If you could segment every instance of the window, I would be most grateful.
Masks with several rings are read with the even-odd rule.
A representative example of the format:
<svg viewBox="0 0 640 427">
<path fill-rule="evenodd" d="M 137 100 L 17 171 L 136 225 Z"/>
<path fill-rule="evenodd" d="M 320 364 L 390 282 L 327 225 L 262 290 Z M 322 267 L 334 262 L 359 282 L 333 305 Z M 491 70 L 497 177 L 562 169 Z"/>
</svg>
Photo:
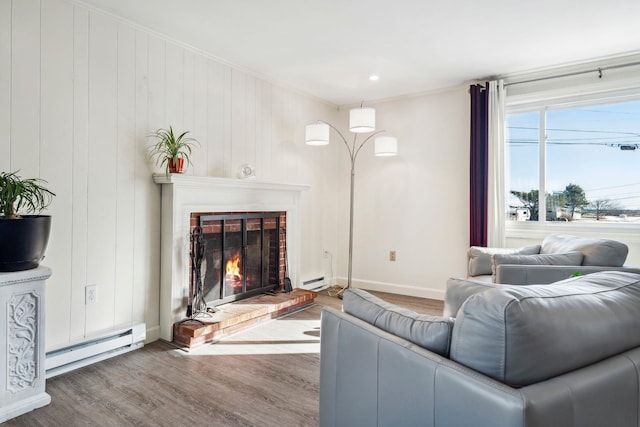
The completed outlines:
<svg viewBox="0 0 640 427">
<path fill-rule="evenodd" d="M 560 221 L 572 223 L 619 223 L 640 225 L 640 96 L 636 94 L 635 98 L 609 99 L 603 98 L 571 103 L 548 103 L 508 110 L 506 123 L 507 185 L 507 218 L 516 221 Z"/>
</svg>

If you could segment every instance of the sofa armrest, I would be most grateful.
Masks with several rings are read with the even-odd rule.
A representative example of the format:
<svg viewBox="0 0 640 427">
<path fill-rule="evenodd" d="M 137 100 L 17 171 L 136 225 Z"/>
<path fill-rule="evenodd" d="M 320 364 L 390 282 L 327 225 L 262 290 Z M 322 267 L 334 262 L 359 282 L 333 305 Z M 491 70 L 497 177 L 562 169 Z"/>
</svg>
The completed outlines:
<svg viewBox="0 0 640 427">
<path fill-rule="evenodd" d="M 350 315 L 325 307 L 322 313 L 321 332 L 320 385 L 320 426 L 406 426 L 413 425 L 459 427 L 466 426 L 519 427 L 524 426 L 524 411 L 525 403 L 520 392 L 445 358 L 380 329 Z"/>
<path fill-rule="evenodd" d="M 640 373 L 637 368 L 640 364 L 640 348 L 636 348 L 591 365 L 565 374 L 555 378 L 519 389 L 527 402 L 526 417 L 526 427 L 548 427 L 552 426 L 565 427 L 579 426 L 584 427 L 638 427 Z"/>
<path fill-rule="evenodd" d="M 526 265 L 502 264 L 496 266 L 495 279 L 496 283 L 515 285 L 548 284 L 567 279 L 577 272 L 583 275 L 603 271 L 623 271 L 636 273 L 640 273 L 640 269 L 625 266 L 621 267 L 585 266 L 544 265 Z"/>
</svg>

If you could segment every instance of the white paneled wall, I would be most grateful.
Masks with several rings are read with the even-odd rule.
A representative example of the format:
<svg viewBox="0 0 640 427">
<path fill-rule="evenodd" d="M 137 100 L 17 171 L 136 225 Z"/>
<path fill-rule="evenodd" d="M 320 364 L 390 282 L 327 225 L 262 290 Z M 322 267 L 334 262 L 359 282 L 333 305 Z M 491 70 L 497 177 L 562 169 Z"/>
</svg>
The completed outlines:
<svg viewBox="0 0 640 427">
<path fill-rule="evenodd" d="M 178 131 L 187 130 L 201 143 L 186 174 L 235 178 L 239 166 L 247 162 L 255 167 L 260 180 L 311 185 L 301 198 L 301 280 L 346 277 L 349 167 L 346 152 L 337 138 L 327 147 L 304 146 L 304 126 L 320 118 L 345 128 L 348 112 L 239 70 L 167 38 L 69 0 L 0 0 L 0 170 L 19 170 L 22 175 L 43 177 L 57 195 L 48 212 L 53 216 L 53 229 L 45 263 L 55 271 L 47 286 L 47 350 L 75 343 L 104 330 L 145 321 L 149 340 L 158 338 L 159 304 L 160 191 L 150 174 L 161 171 L 148 159 L 149 132 L 171 125 Z M 441 298 L 447 276 L 464 274 L 464 259 L 468 238 L 468 96 L 465 88 L 375 104 L 379 125 L 399 138 L 399 158 L 374 158 L 372 144 L 361 153 L 357 165 L 354 264 L 353 278 L 357 286 Z M 85 285 L 98 285 L 98 303 L 85 306 Z M 388 262 L 388 250 L 397 250 L 397 262 Z M 325 248 L 332 254 L 330 259 L 322 257 Z"/>
<path fill-rule="evenodd" d="M 69 253 L 74 235 L 74 218 L 69 208 L 73 206 L 73 193 L 74 171 L 72 166 L 74 149 L 74 87 L 73 74 L 68 71 L 73 70 L 74 60 L 74 24 L 73 7 L 67 4 L 55 4 L 46 2 L 40 6 L 41 15 L 35 7 L 30 12 L 29 18 L 39 23 L 40 38 L 38 47 L 40 68 L 36 70 L 40 84 L 39 91 L 29 95 L 34 97 L 29 108 L 38 111 L 40 121 L 32 124 L 36 137 L 30 135 L 29 143 L 35 145 L 33 151 L 23 159 L 26 165 L 33 164 L 37 160 L 39 175 L 48 181 L 50 187 L 57 195 L 50 209 L 50 213 L 54 218 L 55 223 L 45 264 L 53 267 L 57 278 L 47 283 L 47 293 L 55 303 L 55 308 L 48 304 L 48 311 L 61 311 L 53 316 L 48 316 L 46 327 L 54 331 L 68 329 L 71 304 L 72 261 Z M 11 138 L 11 146 L 12 152 L 16 144 L 15 137 L 21 132 L 13 127 L 28 124 L 29 119 L 12 115 Z M 12 157 L 11 170 L 20 169 L 23 176 L 30 176 L 24 167 Z M 21 46 L 13 44 L 13 52 Z M 17 27 L 14 20 L 11 28 Z M 18 2 L 14 2 L 14 12 Z M 18 55 L 13 54 L 14 61 Z M 17 95 L 13 92 L 12 99 Z"/>
<path fill-rule="evenodd" d="M 0 1 L 0 114 L 0 170 L 6 170 L 10 167 L 11 161 L 11 146 L 8 142 L 11 136 L 11 89 L 12 85 L 11 72 L 12 61 L 11 60 L 12 45 L 11 30 L 11 22 L 12 18 L 11 9 L 11 1 Z"/>
<path fill-rule="evenodd" d="M 65 0 L 0 0 L 0 170 L 19 170 L 22 176 L 45 178 L 57 196 L 47 213 L 53 215 L 53 230 L 45 262 L 55 272 L 47 284 L 46 326 L 48 351 L 120 325 L 146 321 L 150 340 L 158 334 L 160 190 L 150 177 L 157 169 L 147 157 L 148 134 L 160 127 L 172 126 L 177 130 L 188 130 L 202 145 L 193 155 L 194 165 L 187 170 L 189 174 L 234 177 L 240 164 L 252 163 L 260 180 L 310 184 L 313 189 L 302 197 L 302 278 L 323 275 L 327 267 L 321 255 L 323 248 L 337 249 L 337 213 L 332 202 L 338 181 L 331 173 L 336 146 L 318 152 L 303 145 L 304 125 L 317 119 L 336 121 L 339 113 L 336 108 L 237 70 L 172 41 L 102 13 Z M 93 284 L 98 285 L 98 302 L 94 305 L 84 305 L 84 287 Z"/>
</svg>

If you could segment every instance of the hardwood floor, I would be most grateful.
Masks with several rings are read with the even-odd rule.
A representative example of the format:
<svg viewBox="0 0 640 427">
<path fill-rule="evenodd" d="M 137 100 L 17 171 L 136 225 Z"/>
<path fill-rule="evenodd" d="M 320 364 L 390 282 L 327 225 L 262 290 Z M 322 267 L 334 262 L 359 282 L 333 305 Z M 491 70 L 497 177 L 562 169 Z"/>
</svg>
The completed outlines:
<svg viewBox="0 0 640 427">
<path fill-rule="evenodd" d="M 319 354 L 319 318 L 323 306 L 341 307 L 341 301 L 324 291 L 319 294 L 315 305 L 307 309 L 236 334 L 216 344 L 206 345 L 187 353 L 165 342 L 157 341 L 139 350 L 47 380 L 47 391 L 52 397 L 52 404 L 5 422 L 7 426 L 307 426 L 318 426 Z M 441 314 L 443 302 L 376 292 L 383 299 L 421 313 Z"/>
</svg>

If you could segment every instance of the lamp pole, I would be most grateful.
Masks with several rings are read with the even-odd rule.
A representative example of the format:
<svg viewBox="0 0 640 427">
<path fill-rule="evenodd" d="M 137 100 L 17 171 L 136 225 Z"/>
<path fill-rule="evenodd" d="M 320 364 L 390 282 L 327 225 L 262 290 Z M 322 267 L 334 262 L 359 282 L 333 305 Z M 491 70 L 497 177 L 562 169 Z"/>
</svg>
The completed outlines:
<svg viewBox="0 0 640 427">
<path fill-rule="evenodd" d="M 318 122 L 328 125 L 331 128 L 340 136 L 349 154 L 351 168 L 350 171 L 350 209 L 349 213 L 350 217 L 349 222 L 349 240 L 348 263 L 348 275 L 347 286 L 345 289 L 351 288 L 352 280 L 352 266 L 353 244 L 354 202 L 355 164 L 358 155 L 363 146 L 376 135 L 385 132 L 384 130 L 373 132 L 358 145 L 357 144 L 357 133 L 354 133 L 353 143 L 350 146 L 343 134 L 334 126 L 327 122 L 319 120 Z"/>
</svg>

